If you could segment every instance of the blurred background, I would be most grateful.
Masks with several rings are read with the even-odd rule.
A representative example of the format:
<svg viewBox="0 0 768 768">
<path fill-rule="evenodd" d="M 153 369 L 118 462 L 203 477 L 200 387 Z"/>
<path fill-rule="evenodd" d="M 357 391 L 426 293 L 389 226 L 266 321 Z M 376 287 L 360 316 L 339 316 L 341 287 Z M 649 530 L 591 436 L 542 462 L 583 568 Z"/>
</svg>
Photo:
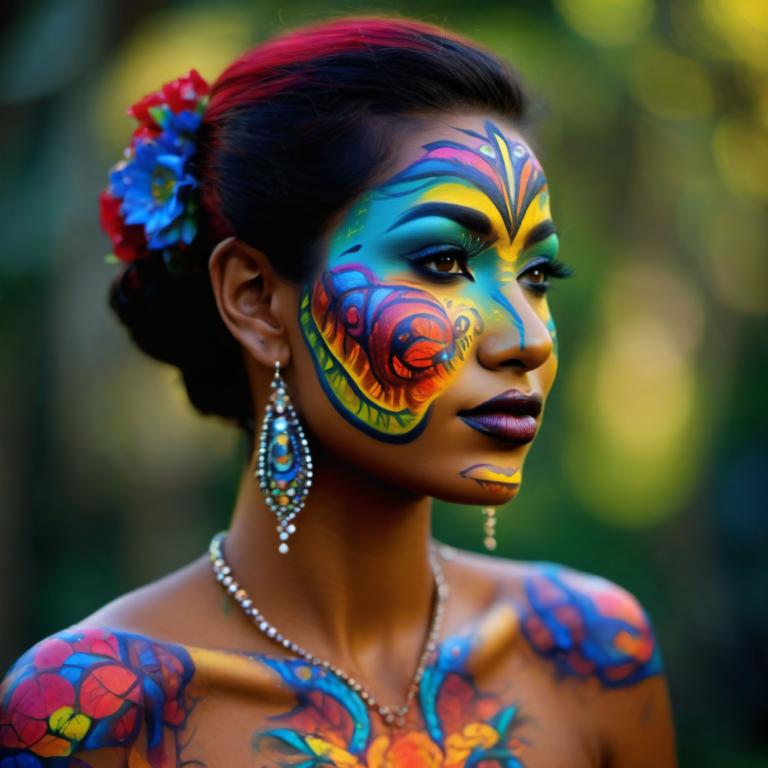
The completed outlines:
<svg viewBox="0 0 768 768">
<path fill-rule="evenodd" d="M 481 0 L 410 0 L 389 4 L 255 0 L 248 2 L 162 2 L 158 0 L 44 0 L 2 4 L 0 206 L 0 661 L 3 670 L 29 645 L 123 593 L 191 560 L 205 548 L 212 532 L 226 525 L 247 447 L 234 429 L 192 412 L 175 369 L 152 362 L 134 349 L 106 307 L 107 284 L 117 268 L 103 262 L 110 245 L 98 227 L 97 198 L 134 125 L 123 110 L 136 99 L 195 66 L 210 81 L 241 51 L 277 32 L 312 20 L 357 11 L 397 12 L 448 26 L 493 48 L 519 68 L 540 105 L 534 141 L 550 182 L 564 260 L 576 266 L 576 276 L 551 288 L 551 303 L 560 335 L 561 368 L 519 497 L 499 514 L 500 555 L 560 562 L 610 578 L 635 593 L 654 618 L 671 684 L 683 766 L 768 766 L 768 506 L 764 501 L 768 464 L 768 325 L 768 4 L 763 0 Z M 481 549 L 480 510 L 436 503 L 435 535 L 460 547 Z"/>
</svg>

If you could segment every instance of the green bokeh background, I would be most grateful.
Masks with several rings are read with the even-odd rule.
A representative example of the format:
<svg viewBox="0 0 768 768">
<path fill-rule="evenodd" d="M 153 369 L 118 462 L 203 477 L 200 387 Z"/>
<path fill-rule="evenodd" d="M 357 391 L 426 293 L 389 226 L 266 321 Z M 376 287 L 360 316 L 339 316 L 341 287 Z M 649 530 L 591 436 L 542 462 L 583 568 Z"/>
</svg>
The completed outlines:
<svg viewBox="0 0 768 768">
<path fill-rule="evenodd" d="M 110 246 L 98 227 L 96 197 L 132 130 L 124 107 L 193 66 L 210 80 L 237 54 L 273 33 L 313 20 L 354 12 L 395 12 L 438 23 L 475 38 L 511 60 L 538 100 L 534 143 L 547 173 L 565 261 L 576 266 L 576 277 L 553 286 L 550 298 L 560 337 L 561 365 L 542 431 L 527 463 L 523 492 L 499 514 L 500 555 L 554 561 L 609 577 L 636 594 L 655 620 L 671 685 L 683 766 L 768 766 L 768 517 L 766 513 L 768 353 L 765 321 L 768 305 L 768 4 L 761 0 L 594 0 L 364 3 L 192 2 L 65 0 L 4 5 L 2 12 L 0 196 L 0 663 L 4 669 L 30 643 L 82 617 L 113 597 L 174 569 L 200 554 L 213 530 L 226 526 L 246 445 L 233 429 L 191 411 L 177 372 L 147 359 L 134 349 L 106 307 L 107 286 L 116 268 L 102 261 Z M 434 527 L 439 538 L 462 547 L 481 548 L 480 510 L 437 503 Z"/>
</svg>

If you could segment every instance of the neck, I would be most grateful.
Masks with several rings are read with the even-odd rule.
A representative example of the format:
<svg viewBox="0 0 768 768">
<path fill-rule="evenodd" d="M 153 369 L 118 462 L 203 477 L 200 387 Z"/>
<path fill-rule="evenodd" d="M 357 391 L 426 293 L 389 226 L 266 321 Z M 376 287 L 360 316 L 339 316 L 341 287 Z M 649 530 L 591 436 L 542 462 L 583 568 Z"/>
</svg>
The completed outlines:
<svg viewBox="0 0 768 768">
<path fill-rule="evenodd" d="M 409 656 L 424 636 L 429 619 L 434 585 L 429 563 L 431 501 L 428 497 L 409 494 L 341 462 L 335 455 L 314 455 L 314 480 L 305 506 L 294 522 L 298 531 L 290 538 L 290 552 L 279 554 L 275 517 L 266 506 L 250 465 L 243 473 L 233 520 L 225 546 L 225 556 L 263 614 L 284 633 L 322 657 L 357 665 L 353 660 L 368 656 L 373 645 L 380 651 Z"/>
</svg>

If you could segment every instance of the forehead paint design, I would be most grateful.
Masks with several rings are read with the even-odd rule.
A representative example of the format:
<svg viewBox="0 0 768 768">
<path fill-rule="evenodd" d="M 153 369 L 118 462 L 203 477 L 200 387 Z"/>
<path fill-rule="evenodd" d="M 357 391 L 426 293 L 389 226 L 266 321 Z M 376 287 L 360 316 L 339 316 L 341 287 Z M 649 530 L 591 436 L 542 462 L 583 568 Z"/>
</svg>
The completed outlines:
<svg viewBox="0 0 768 768">
<path fill-rule="evenodd" d="M 494 205 L 503 222 L 510 241 L 514 240 L 530 204 L 548 186 L 541 165 L 523 142 L 507 139 L 491 120 L 485 122 L 486 135 L 464 129 L 457 130 L 482 142 L 475 148 L 452 140 L 441 140 L 424 145 L 425 154 L 413 164 L 391 178 L 382 191 L 386 195 L 386 189 L 411 182 L 423 182 L 424 187 L 433 186 L 435 178 L 448 177 L 458 177 L 483 192 Z"/>
<path fill-rule="evenodd" d="M 547 183 L 542 168 L 527 146 L 521 142 L 508 140 L 492 121 L 486 120 L 484 126 L 486 130 L 485 136 L 472 130 L 456 129 L 482 142 L 477 148 L 469 147 L 456 141 L 442 140 L 423 145 L 427 151 L 421 159 L 391 179 L 389 185 L 425 180 L 441 177 L 460 176 L 486 194 L 500 215 L 511 242 L 515 239 L 529 206 L 540 193 L 546 194 Z M 512 318 L 519 335 L 521 349 L 525 349 L 525 328 L 521 316 L 500 289 L 495 288 L 490 295 Z"/>
<path fill-rule="evenodd" d="M 475 203 L 490 211 L 497 225 L 489 228 L 513 241 L 533 200 L 546 201 L 547 185 L 541 167 L 523 142 L 507 139 L 491 121 L 485 121 L 485 134 L 456 128 L 467 137 L 466 142 L 443 140 L 423 145 L 424 153 L 412 164 L 363 197 L 332 238 L 327 270 L 304 286 L 298 316 L 322 386 L 341 415 L 359 429 L 389 443 L 414 440 L 428 422 L 430 406 L 457 374 L 476 335 L 483 332 L 486 320 L 495 314 L 492 304 L 511 317 L 519 335 L 521 349 L 525 344 L 523 320 L 499 287 L 504 277 L 488 277 L 476 285 L 443 285 L 427 277 L 415 278 L 402 251 L 394 257 L 385 247 L 400 226 L 424 217 L 467 230 L 473 220 L 490 222 L 490 217 L 472 205 L 429 204 L 441 192 L 473 192 Z M 451 241 L 433 225 L 424 244 Z"/>
</svg>

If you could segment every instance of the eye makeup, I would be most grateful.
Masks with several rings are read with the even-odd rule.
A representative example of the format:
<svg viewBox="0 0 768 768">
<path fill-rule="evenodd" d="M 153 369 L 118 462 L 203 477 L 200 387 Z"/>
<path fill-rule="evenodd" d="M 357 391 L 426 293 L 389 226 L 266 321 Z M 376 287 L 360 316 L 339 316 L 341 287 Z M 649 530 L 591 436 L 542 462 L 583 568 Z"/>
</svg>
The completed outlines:
<svg viewBox="0 0 768 768">
<path fill-rule="evenodd" d="M 463 277 L 475 283 L 475 278 L 468 269 L 468 262 L 475 257 L 489 248 L 493 241 L 484 240 L 474 233 L 468 233 L 464 232 L 454 239 L 448 241 L 436 243 L 403 255 L 404 259 L 409 262 L 413 269 L 423 276 L 445 283 L 455 282 L 457 278 Z M 429 266 L 430 262 L 437 264 L 442 261 L 443 265 L 447 265 L 451 260 L 461 268 L 457 271 L 443 270 Z"/>
<path fill-rule="evenodd" d="M 454 221 L 467 229 L 487 236 L 491 234 L 492 228 L 491 222 L 486 215 L 477 209 L 466 206 L 441 202 L 428 202 L 411 208 L 401 215 L 386 231 L 390 232 L 408 222 L 421 218 L 439 217 Z"/>
<path fill-rule="evenodd" d="M 536 293 L 542 295 L 546 293 L 549 287 L 548 278 L 566 278 L 572 276 L 574 268 L 556 259 L 547 257 L 539 257 L 530 262 L 518 273 L 517 278 L 519 280 L 537 269 L 545 275 L 545 281 L 538 283 L 524 280 L 527 286 Z"/>
</svg>

